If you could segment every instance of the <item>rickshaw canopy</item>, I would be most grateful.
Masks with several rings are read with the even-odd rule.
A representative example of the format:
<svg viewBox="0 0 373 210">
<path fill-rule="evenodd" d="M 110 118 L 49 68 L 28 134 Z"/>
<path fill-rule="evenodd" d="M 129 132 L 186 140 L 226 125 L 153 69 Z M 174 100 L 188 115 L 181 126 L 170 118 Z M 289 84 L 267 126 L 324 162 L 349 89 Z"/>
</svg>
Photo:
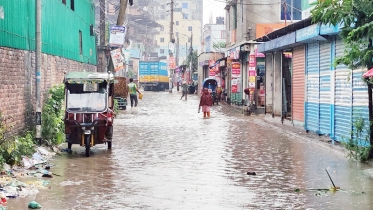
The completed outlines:
<svg viewBox="0 0 373 210">
<path fill-rule="evenodd" d="M 66 74 L 64 79 L 64 83 L 69 84 L 95 84 L 105 82 L 103 81 L 110 83 L 114 83 L 114 76 L 112 73 L 94 72 L 70 72 Z"/>
<path fill-rule="evenodd" d="M 218 85 L 218 83 L 216 79 L 211 78 L 208 78 L 204 79 L 204 80 L 202 84 L 202 87 L 205 87 L 206 84 L 209 84 L 217 87 Z"/>
</svg>

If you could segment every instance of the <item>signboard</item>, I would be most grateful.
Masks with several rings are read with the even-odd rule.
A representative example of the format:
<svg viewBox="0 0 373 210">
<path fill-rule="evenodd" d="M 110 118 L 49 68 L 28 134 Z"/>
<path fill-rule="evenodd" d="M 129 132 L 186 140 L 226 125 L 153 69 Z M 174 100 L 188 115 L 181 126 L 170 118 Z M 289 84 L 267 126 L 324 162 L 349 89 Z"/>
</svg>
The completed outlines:
<svg viewBox="0 0 373 210">
<path fill-rule="evenodd" d="M 239 79 L 235 78 L 233 78 L 231 82 L 231 92 L 234 93 L 238 93 L 239 91 Z"/>
<path fill-rule="evenodd" d="M 241 66 L 239 62 L 232 62 L 231 71 L 232 78 L 236 78 L 241 77 L 241 70 L 240 68 Z"/>
<path fill-rule="evenodd" d="M 209 66 L 215 66 L 209 69 L 209 74 L 210 78 L 212 76 L 216 76 L 219 72 L 219 66 L 220 66 L 219 64 L 215 65 L 216 61 L 214 60 L 209 60 Z"/>
<path fill-rule="evenodd" d="M 318 36 L 320 31 L 320 27 L 319 24 L 316 24 L 312 25 L 302 29 L 296 31 L 296 42 L 307 40 Z"/>
<path fill-rule="evenodd" d="M 175 69 L 176 67 L 175 61 L 175 57 L 169 57 L 169 68 L 171 69 Z"/>
<path fill-rule="evenodd" d="M 114 25 L 110 27 L 110 31 L 109 44 L 110 47 L 117 47 L 121 48 L 123 47 L 126 33 L 126 27 L 122 26 L 118 26 Z"/>
<path fill-rule="evenodd" d="M 120 50 L 121 49 L 116 49 L 109 52 L 111 53 L 112 63 L 113 61 L 114 70 L 115 72 L 120 70 L 123 69 L 124 69 L 124 58 Z"/>
<path fill-rule="evenodd" d="M 250 54 L 249 57 L 248 61 L 249 63 L 249 73 L 248 71 L 249 79 L 249 86 L 250 90 L 251 90 L 255 89 L 256 85 L 255 87 L 256 79 L 256 58 L 255 54 Z"/>
</svg>

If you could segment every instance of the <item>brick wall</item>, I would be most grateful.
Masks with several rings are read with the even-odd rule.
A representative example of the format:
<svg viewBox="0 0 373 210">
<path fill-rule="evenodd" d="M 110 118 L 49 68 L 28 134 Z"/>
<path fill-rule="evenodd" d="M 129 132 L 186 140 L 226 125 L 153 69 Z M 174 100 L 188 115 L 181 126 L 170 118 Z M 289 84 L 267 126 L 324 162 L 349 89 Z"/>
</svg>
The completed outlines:
<svg viewBox="0 0 373 210">
<path fill-rule="evenodd" d="M 33 125 L 34 118 L 35 104 L 35 52 L 14 49 L 10 48 L 0 47 L 0 111 L 7 122 L 8 126 L 13 126 L 13 132 L 18 132 Z M 42 102 L 47 96 L 48 90 L 55 84 L 62 84 L 64 75 L 64 72 L 77 71 L 87 71 L 96 72 L 96 66 L 70 60 L 56 56 L 43 54 L 41 61 L 41 73 L 42 77 L 41 84 L 41 92 Z"/>
</svg>

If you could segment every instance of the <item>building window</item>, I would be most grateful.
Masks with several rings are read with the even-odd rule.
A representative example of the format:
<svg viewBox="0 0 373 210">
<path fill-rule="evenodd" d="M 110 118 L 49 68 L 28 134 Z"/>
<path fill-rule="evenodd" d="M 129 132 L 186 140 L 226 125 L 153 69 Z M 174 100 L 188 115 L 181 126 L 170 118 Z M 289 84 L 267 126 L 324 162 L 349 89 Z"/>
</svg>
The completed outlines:
<svg viewBox="0 0 373 210">
<path fill-rule="evenodd" d="M 192 31 L 192 26 L 188 26 L 188 31 Z"/>
<path fill-rule="evenodd" d="M 161 26 L 160 29 L 160 31 L 164 31 L 164 26 Z"/>
<path fill-rule="evenodd" d="M 74 0 L 70 0 L 71 6 L 70 4 L 71 10 L 75 11 L 73 10 L 75 10 Z"/>
<path fill-rule="evenodd" d="M 182 3 L 182 9 L 188 9 L 188 3 Z"/>
<path fill-rule="evenodd" d="M 281 20 L 292 20 L 292 16 L 293 16 L 293 20 L 302 20 L 302 3 L 303 2 L 299 1 L 283 0 L 286 1 L 282 4 L 280 4 L 280 8 Z M 292 4 L 293 2 L 293 6 Z"/>
<path fill-rule="evenodd" d="M 79 50 L 81 56 L 83 53 L 82 38 L 82 31 L 79 30 Z"/>
<path fill-rule="evenodd" d="M 176 37 L 179 37 L 179 32 L 176 32 Z"/>
<path fill-rule="evenodd" d="M 62 3 L 66 5 L 66 0 L 62 0 Z"/>
<path fill-rule="evenodd" d="M 165 15 L 161 15 L 160 18 L 160 19 L 164 20 L 165 19 Z"/>
<path fill-rule="evenodd" d="M 222 30 L 221 33 L 221 39 L 226 39 L 226 30 Z"/>
<path fill-rule="evenodd" d="M 161 9 L 165 9 L 165 5 L 163 3 L 160 7 Z"/>
<path fill-rule="evenodd" d="M 183 14 L 183 19 L 188 19 L 188 14 Z"/>
<path fill-rule="evenodd" d="M 237 5 L 233 5 L 232 8 L 233 6 L 233 29 L 237 29 Z"/>
<path fill-rule="evenodd" d="M 175 24 L 178 25 L 179 25 L 179 21 L 176 21 Z"/>
<path fill-rule="evenodd" d="M 164 38 L 160 38 L 160 42 L 164 43 L 162 42 L 164 42 Z"/>
<path fill-rule="evenodd" d="M 160 54 L 164 54 L 164 52 L 165 54 L 164 49 L 160 49 Z"/>
</svg>

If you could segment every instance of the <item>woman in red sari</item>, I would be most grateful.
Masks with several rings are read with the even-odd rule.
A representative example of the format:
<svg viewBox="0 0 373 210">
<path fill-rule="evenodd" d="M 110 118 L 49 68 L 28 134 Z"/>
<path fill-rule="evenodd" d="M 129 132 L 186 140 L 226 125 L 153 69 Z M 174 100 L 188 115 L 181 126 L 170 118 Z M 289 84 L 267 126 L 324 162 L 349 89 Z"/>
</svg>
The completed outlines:
<svg viewBox="0 0 373 210">
<path fill-rule="evenodd" d="M 199 105 L 199 107 L 202 107 L 202 110 L 204 114 L 204 117 L 205 119 L 207 114 L 207 117 L 210 117 L 210 108 L 213 104 L 213 99 L 207 88 L 204 88 L 202 94 Z"/>
</svg>

